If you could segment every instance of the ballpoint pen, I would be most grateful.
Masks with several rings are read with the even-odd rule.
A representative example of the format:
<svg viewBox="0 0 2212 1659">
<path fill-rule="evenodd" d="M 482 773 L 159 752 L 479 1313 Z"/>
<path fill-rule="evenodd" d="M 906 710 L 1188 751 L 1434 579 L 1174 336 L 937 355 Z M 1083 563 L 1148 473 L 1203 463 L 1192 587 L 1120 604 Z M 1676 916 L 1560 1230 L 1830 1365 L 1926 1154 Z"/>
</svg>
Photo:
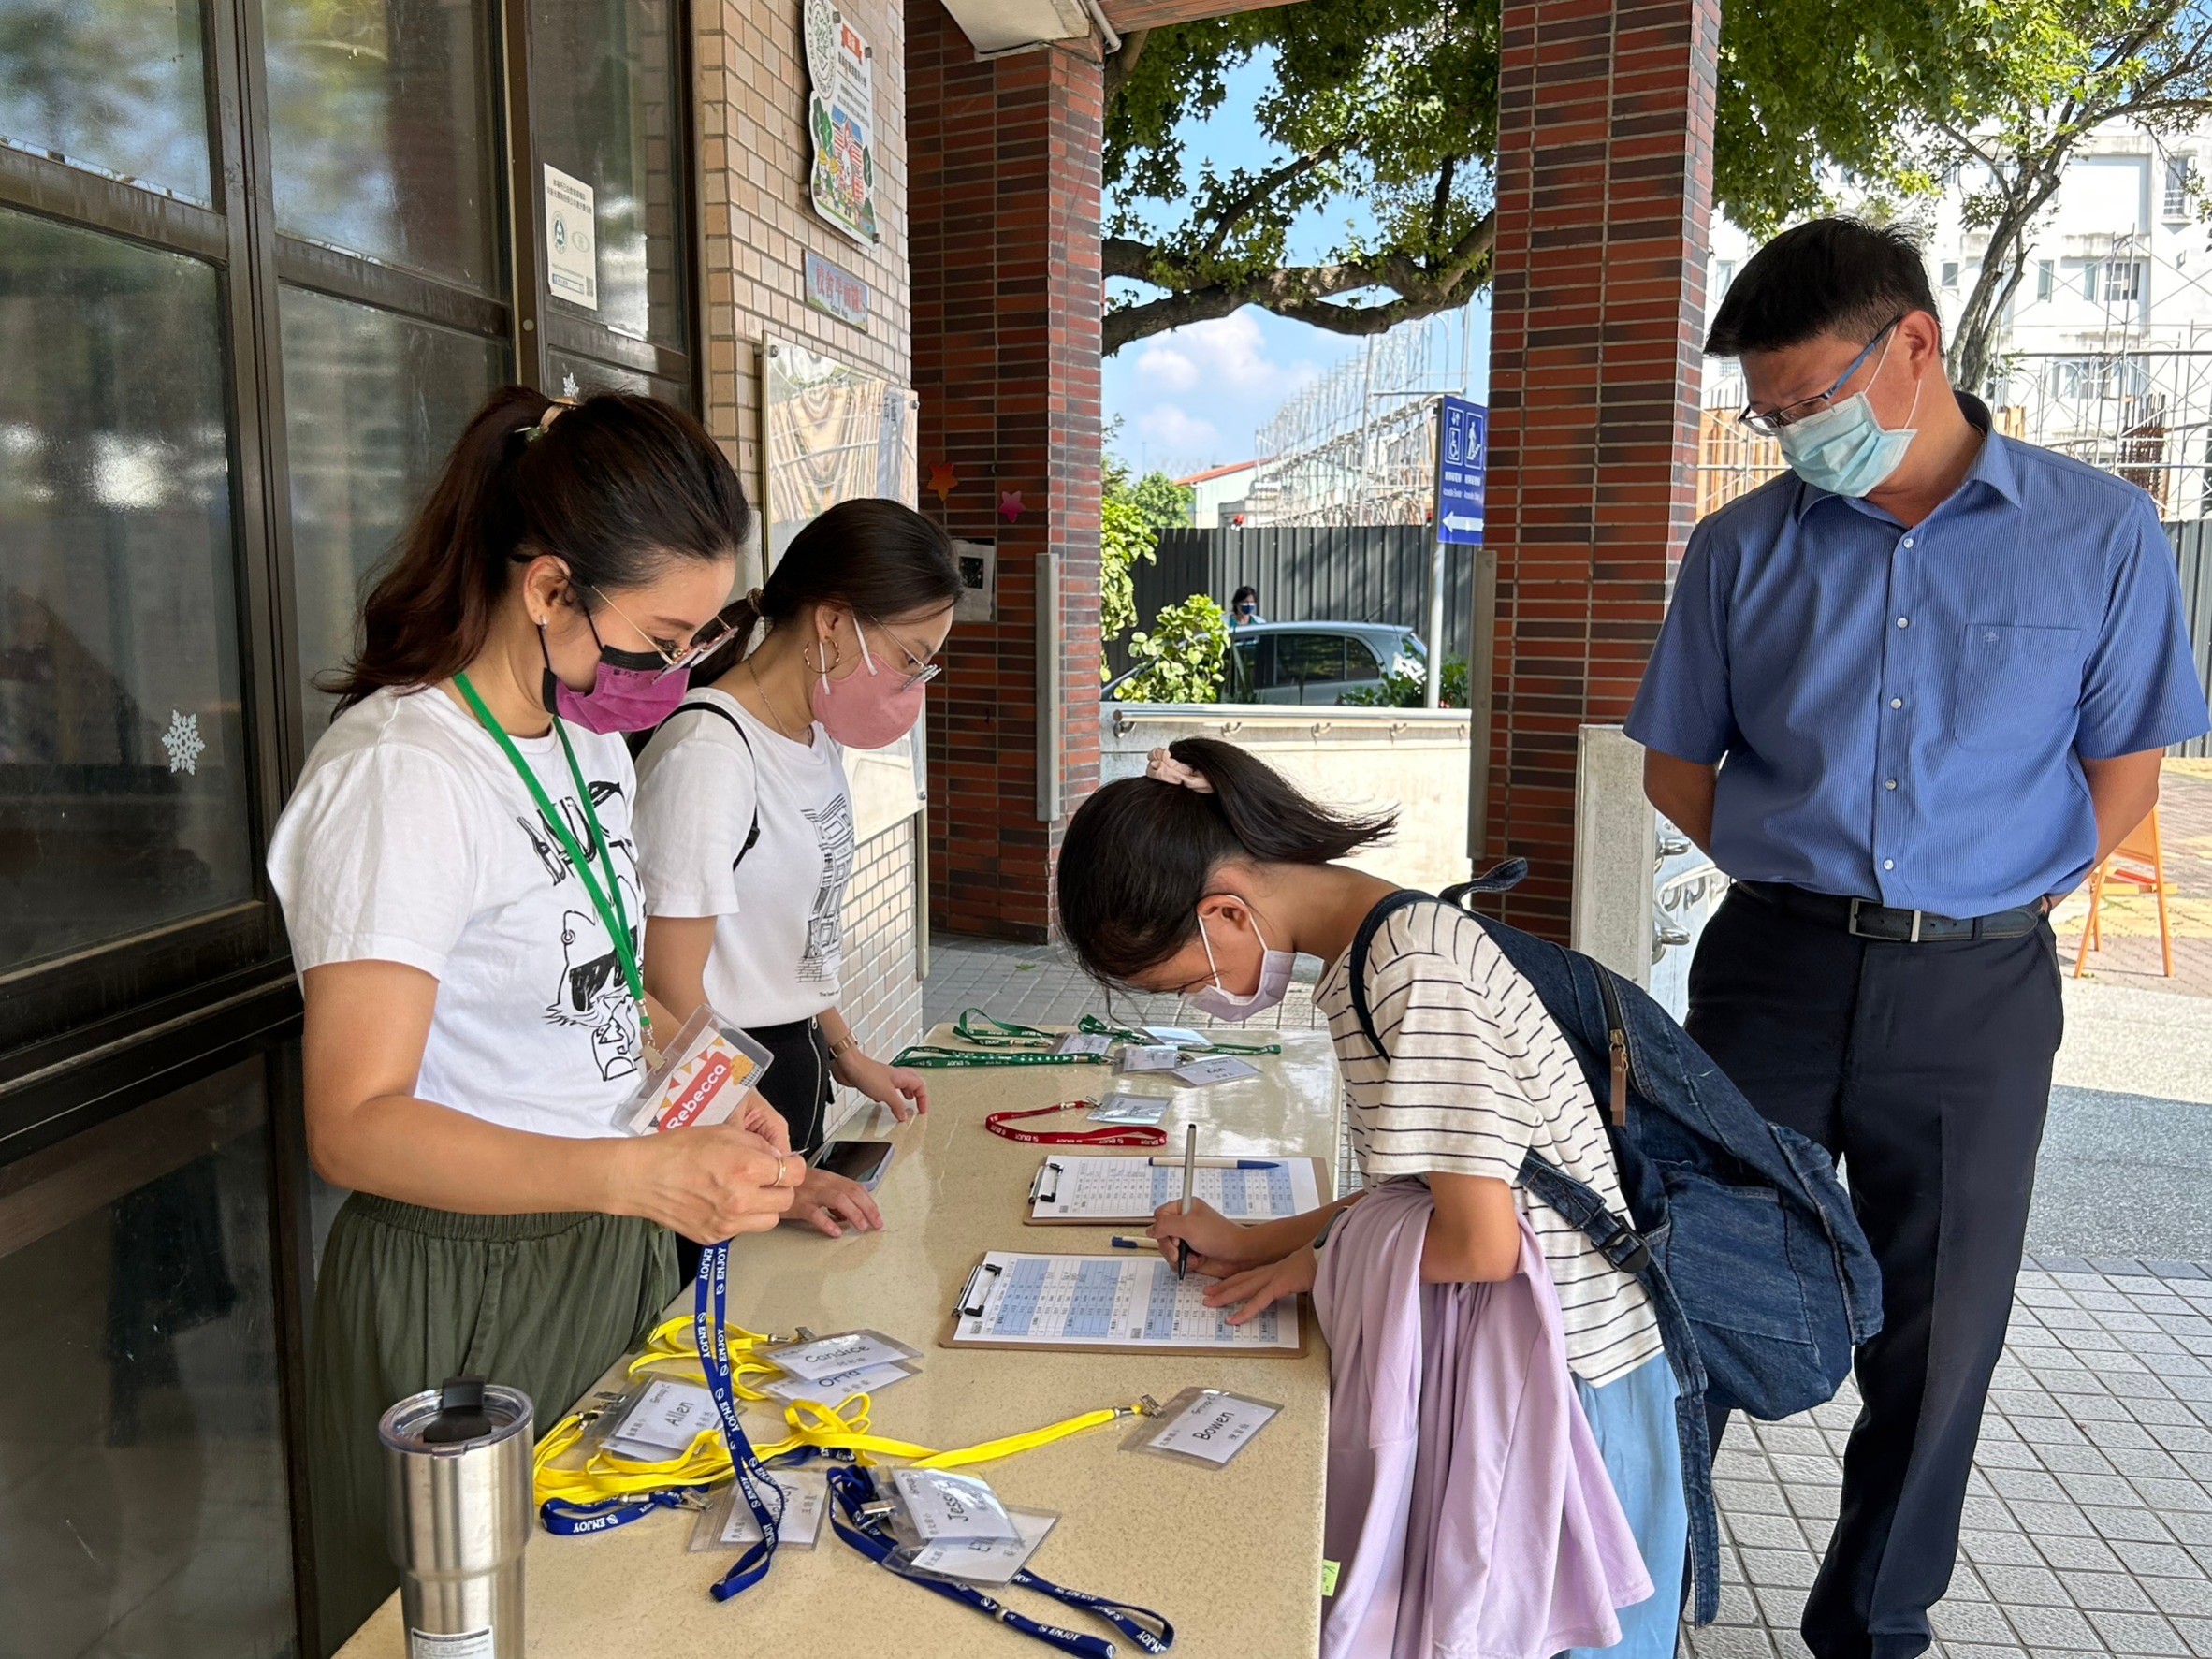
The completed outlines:
<svg viewBox="0 0 2212 1659">
<path fill-rule="evenodd" d="M 1195 1123 L 1186 1126 L 1186 1134 L 1183 1187 L 1180 1214 L 1186 1216 L 1190 1211 L 1193 1197 L 1197 1157 L 1197 1127 Z M 1177 1268 L 1178 1281 L 1186 1275 L 1190 1253 L 1186 1239 L 1178 1239 Z"/>
</svg>

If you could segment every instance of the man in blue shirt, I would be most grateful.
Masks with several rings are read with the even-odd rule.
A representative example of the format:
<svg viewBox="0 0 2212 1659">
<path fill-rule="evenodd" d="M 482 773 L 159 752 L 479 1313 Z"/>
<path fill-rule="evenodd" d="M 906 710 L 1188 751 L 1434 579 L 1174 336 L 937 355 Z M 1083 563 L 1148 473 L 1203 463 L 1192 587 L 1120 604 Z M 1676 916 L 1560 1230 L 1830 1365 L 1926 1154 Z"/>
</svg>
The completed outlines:
<svg viewBox="0 0 2212 1659">
<path fill-rule="evenodd" d="M 1705 350 L 1742 361 L 1752 429 L 1775 435 L 1792 470 L 1698 523 L 1626 730 L 1646 747 L 1647 794 L 1736 881 L 1701 939 L 1691 974 L 1690 1032 L 1763 1112 L 1838 1154 L 1885 1275 L 1885 1330 L 1855 1357 L 1863 1409 L 1846 1451 L 1841 1514 L 1801 1624 L 1817 1659 L 1911 1659 L 1931 1643 L 1927 1609 L 1947 1590 L 1986 1388 L 2002 1348 L 2062 1014 L 2057 949 L 2045 915 L 2156 804 L 2162 749 L 2208 729 L 2183 621 L 2175 560 L 2148 496 L 2115 476 L 1993 432 L 1988 409 L 1947 385 L 1936 307 L 1917 252 L 1900 233 L 1825 218 L 1780 235 L 1747 263 L 1719 308 Z"/>
</svg>

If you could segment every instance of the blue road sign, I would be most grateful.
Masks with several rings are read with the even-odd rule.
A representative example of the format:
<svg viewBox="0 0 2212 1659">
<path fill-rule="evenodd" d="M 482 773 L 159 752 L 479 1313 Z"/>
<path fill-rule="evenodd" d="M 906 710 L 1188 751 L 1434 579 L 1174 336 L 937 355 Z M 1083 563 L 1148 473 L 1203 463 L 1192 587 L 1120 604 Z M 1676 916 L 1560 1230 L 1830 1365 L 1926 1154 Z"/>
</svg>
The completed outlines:
<svg viewBox="0 0 2212 1659">
<path fill-rule="evenodd" d="M 1487 426 L 1487 408 L 1455 397 L 1444 396 L 1439 406 L 1438 458 L 1434 524 L 1438 541 L 1446 545 L 1481 546 L 1483 530 Z"/>
</svg>

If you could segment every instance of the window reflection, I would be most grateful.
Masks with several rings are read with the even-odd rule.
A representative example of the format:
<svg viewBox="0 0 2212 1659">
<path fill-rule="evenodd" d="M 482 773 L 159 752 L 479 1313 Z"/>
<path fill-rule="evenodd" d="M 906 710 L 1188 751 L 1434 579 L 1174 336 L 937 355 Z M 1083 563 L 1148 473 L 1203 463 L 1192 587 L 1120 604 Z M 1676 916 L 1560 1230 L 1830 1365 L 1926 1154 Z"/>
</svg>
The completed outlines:
<svg viewBox="0 0 2212 1659">
<path fill-rule="evenodd" d="M 532 0 L 534 123 L 544 161 L 595 189 L 599 308 L 594 313 L 558 298 L 554 304 L 589 317 L 618 333 L 679 349 L 685 344 L 683 236 L 674 164 L 689 136 L 677 131 L 670 0 Z"/>
<path fill-rule="evenodd" d="M 254 884 L 232 570 L 234 557 L 217 281 L 208 265 L 3 209 L 0 215 L 0 972 L 250 898 Z"/>
<path fill-rule="evenodd" d="M 289 1655 L 294 1629 L 286 1481 L 281 1446 L 268 1189 L 269 1155 L 260 1063 L 254 1062 L 0 1171 L 0 1654 L 128 1654 L 144 1659 Z"/>
<path fill-rule="evenodd" d="M 0 141 L 138 185 L 206 205 L 211 200 L 199 4 L 188 0 L 0 0 Z"/>
<path fill-rule="evenodd" d="M 361 591 L 370 571 L 391 551 L 447 451 L 474 410 L 508 374 L 505 345 L 288 286 L 280 300 L 300 656 L 310 744 L 325 727 L 335 700 L 314 689 L 314 678 L 343 662 L 353 648 Z"/>
<path fill-rule="evenodd" d="M 493 7 L 440 0 L 263 0 L 278 228 L 287 234 L 495 292 L 500 282 L 491 134 L 489 21 Z"/>
</svg>

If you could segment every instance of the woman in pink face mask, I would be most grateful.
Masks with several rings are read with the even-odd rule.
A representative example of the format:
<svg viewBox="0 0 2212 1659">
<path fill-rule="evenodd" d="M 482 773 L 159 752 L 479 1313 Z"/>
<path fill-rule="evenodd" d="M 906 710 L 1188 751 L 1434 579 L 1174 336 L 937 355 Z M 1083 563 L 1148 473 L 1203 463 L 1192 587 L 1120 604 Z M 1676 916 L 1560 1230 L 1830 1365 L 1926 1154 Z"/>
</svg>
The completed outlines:
<svg viewBox="0 0 2212 1659">
<path fill-rule="evenodd" d="M 793 1150 L 811 1155 L 822 1142 L 833 1082 L 841 1082 L 904 1119 L 927 1107 L 924 1078 L 868 1055 L 837 1008 L 842 965 L 839 916 L 856 850 L 843 751 L 887 748 L 916 728 L 960 585 L 945 533 L 915 511 L 890 500 L 859 499 L 836 505 L 799 531 L 764 584 L 725 613 L 735 636 L 691 673 L 691 691 L 639 756 L 638 837 L 649 928 L 646 972 L 649 989 L 667 1007 L 688 1011 L 705 1002 L 747 1029 L 775 1055 L 761 1090 L 788 1121 Z M 881 1227 L 882 1217 L 866 1188 L 833 1172 L 809 1170 L 789 1215 L 831 1237 Z"/>
</svg>

